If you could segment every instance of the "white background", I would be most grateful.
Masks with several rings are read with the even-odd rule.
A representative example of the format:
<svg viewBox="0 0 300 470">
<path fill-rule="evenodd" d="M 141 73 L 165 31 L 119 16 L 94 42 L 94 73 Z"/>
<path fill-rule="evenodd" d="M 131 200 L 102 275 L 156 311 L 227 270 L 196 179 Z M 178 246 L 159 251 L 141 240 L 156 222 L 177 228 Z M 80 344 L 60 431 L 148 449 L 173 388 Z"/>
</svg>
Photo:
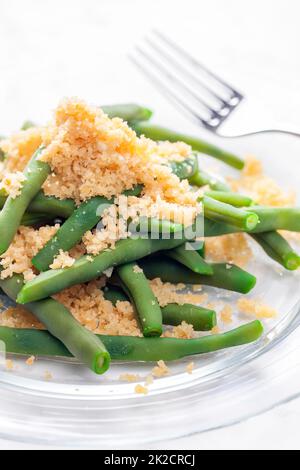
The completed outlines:
<svg viewBox="0 0 300 470">
<path fill-rule="evenodd" d="M 205 63 L 245 92 L 247 99 L 242 109 L 236 112 L 228 126 L 229 133 L 259 128 L 282 127 L 300 131 L 299 113 L 300 105 L 300 56 L 299 52 L 300 34 L 299 24 L 300 0 L 149 0 L 0 0 L 0 134 L 17 129 L 25 119 L 44 122 L 61 97 L 77 95 L 93 103 L 104 104 L 118 102 L 138 101 L 154 108 L 160 122 L 188 130 L 191 124 L 164 100 L 128 61 L 127 54 L 153 27 L 163 30 Z M 225 429 L 160 444 L 159 448 L 300 448 L 299 435 L 300 401 L 298 400 L 243 423 Z M 0 448 L 20 447 L 13 443 L 1 442 Z"/>
</svg>

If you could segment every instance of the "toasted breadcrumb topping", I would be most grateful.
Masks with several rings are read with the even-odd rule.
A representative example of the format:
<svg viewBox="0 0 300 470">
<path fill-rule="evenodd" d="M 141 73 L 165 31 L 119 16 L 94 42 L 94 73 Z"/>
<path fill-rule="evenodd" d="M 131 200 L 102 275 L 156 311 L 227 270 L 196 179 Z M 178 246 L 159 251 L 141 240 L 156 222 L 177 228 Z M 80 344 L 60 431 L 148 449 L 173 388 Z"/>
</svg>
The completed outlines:
<svg viewBox="0 0 300 470">
<path fill-rule="evenodd" d="M 238 179 L 228 178 L 233 191 L 240 191 L 249 194 L 257 204 L 269 206 L 293 206 L 296 201 L 296 194 L 294 190 L 286 191 L 279 187 L 279 185 L 271 178 L 265 175 L 263 170 L 262 163 L 256 158 L 250 155 L 246 160 L 245 166 Z"/>
<path fill-rule="evenodd" d="M 64 99 L 55 111 L 53 121 L 45 128 L 31 128 L 26 131 L 19 132 L 10 138 L 1 142 L 1 148 L 9 155 L 7 168 L 12 171 L 23 170 L 34 152 L 43 143 L 46 147 L 40 158 L 52 167 L 52 173 L 47 179 L 44 185 L 45 194 L 56 196 L 60 198 L 72 198 L 79 202 L 96 195 L 102 195 L 109 198 L 122 193 L 126 189 L 130 189 L 138 183 L 143 184 L 147 195 L 151 197 L 162 196 L 165 201 L 196 205 L 196 197 L 189 189 L 187 181 L 181 182 L 165 164 L 168 159 L 177 161 L 183 159 L 189 155 L 191 151 L 190 147 L 183 143 L 157 143 L 143 137 L 137 137 L 134 131 L 128 127 L 127 123 L 118 118 L 111 119 L 103 113 L 101 109 L 91 106 L 77 99 Z"/>
<path fill-rule="evenodd" d="M 270 306 L 265 304 L 259 300 L 244 298 L 240 298 L 237 303 L 237 306 L 240 312 L 249 315 L 254 316 L 259 319 L 267 318 L 272 318 L 276 317 L 279 313 L 275 309 Z"/>
<path fill-rule="evenodd" d="M 153 377 L 157 377 L 157 378 L 169 375 L 170 374 L 170 370 L 167 366 L 163 360 L 161 360 L 157 362 L 157 366 L 154 367 L 151 372 Z"/>
<path fill-rule="evenodd" d="M 119 380 L 121 381 L 130 382 L 128 383 L 134 382 L 138 382 L 136 381 L 140 380 L 140 376 L 137 374 L 124 373 L 119 376 Z"/>
<path fill-rule="evenodd" d="M 143 273 L 143 270 L 136 264 L 133 269 L 134 273 L 139 274 Z"/>
<path fill-rule="evenodd" d="M 235 234 L 230 234 L 217 237 L 208 237 L 205 242 L 206 257 L 209 261 L 218 262 L 224 262 L 236 264 L 240 267 L 244 267 L 248 264 L 252 257 L 252 251 L 250 247 L 247 239 L 245 235 L 241 233 L 237 233 Z M 228 265 L 228 269 L 230 269 L 230 265 Z"/>
<path fill-rule="evenodd" d="M 8 157 L 5 162 L 5 169 L 10 172 L 23 171 L 32 156 L 42 143 L 43 141 L 43 136 L 46 130 L 42 128 L 33 127 L 25 131 L 20 131 L 14 134 L 8 139 L 1 140 L 0 144 L 0 148 L 6 153 Z"/>
<path fill-rule="evenodd" d="M 35 356 L 33 356 L 29 357 L 26 361 L 26 365 L 30 366 L 34 366 L 33 365 L 36 359 Z"/>
<path fill-rule="evenodd" d="M 4 174 L 0 183 L 0 191 L 4 193 L 6 195 L 8 195 L 14 199 L 21 193 L 21 189 L 26 178 L 23 173 L 18 171 L 18 172 L 13 173 L 9 173 L 7 172 Z"/>
<path fill-rule="evenodd" d="M 103 292 L 100 288 L 98 281 L 94 281 L 87 284 L 72 287 L 56 295 L 55 298 L 69 309 L 76 319 L 87 328 L 95 333 L 111 335 L 137 336 L 141 336 L 141 334 L 133 307 L 129 302 L 117 302 L 116 306 L 104 298 Z"/>
<path fill-rule="evenodd" d="M 206 302 L 208 297 L 206 293 L 200 294 L 195 293 L 197 292 L 182 292 L 180 291 L 186 287 L 184 284 L 173 284 L 166 282 L 167 283 L 162 282 L 160 278 L 156 278 L 152 280 L 151 279 L 150 284 L 151 288 L 155 295 L 161 307 L 163 307 L 171 303 L 176 303 L 180 305 L 187 303 L 200 304 Z"/>
<path fill-rule="evenodd" d="M 14 369 L 14 365 L 13 361 L 9 359 L 10 360 L 6 360 L 6 364 L 5 362 L 6 368 L 7 370 L 12 371 Z"/>
<path fill-rule="evenodd" d="M 226 324 L 230 324 L 233 320 L 232 316 L 233 314 L 233 308 L 229 305 L 225 305 L 220 312 L 220 318 L 222 322 Z"/>
<path fill-rule="evenodd" d="M 193 326 L 194 325 L 189 324 L 184 321 L 179 325 L 174 327 L 170 330 L 165 331 L 163 335 L 165 337 L 183 339 L 190 339 L 194 337 L 195 337 L 195 332 Z"/>
<path fill-rule="evenodd" d="M 194 362 L 190 362 L 186 367 L 186 370 L 188 374 L 192 374 L 195 367 L 195 363 Z"/>
<path fill-rule="evenodd" d="M 148 386 L 152 385 L 154 381 L 153 377 L 150 373 L 146 378 L 145 381 L 145 385 Z"/>
<path fill-rule="evenodd" d="M 140 394 L 147 395 L 149 391 L 148 388 L 140 384 L 137 384 L 135 388 L 135 392 L 136 394 Z"/>
<path fill-rule="evenodd" d="M 59 253 L 55 258 L 53 262 L 50 266 L 51 269 L 61 269 L 71 267 L 75 262 L 75 258 L 72 258 L 68 253 L 63 251 L 64 250 L 59 250 Z"/>
<path fill-rule="evenodd" d="M 216 335 L 216 334 L 220 334 L 221 331 L 219 326 L 216 325 L 216 326 L 212 328 L 211 333 L 211 334 Z"/>
<path fill-rule="evenodd" d="M 4 311 L 0 315 L 0 325 L 13 328 L 29 328 L 44 329 L 43 325 L 34 317 L 34 315 L 27 311 L 24 307 L 17 306 L 15 307 L 10 307 Z"/>
<path fill-rule="evenodd" d="M 14 274 L 23 274 L 26 282 L 33 279 L 36 275 L 31 262 L 32 259 L 52 237 L 60 227 L 59 224 L 52 226 L 45 226 L 36 230 L 30 227 L 19 226 L 20 227 L 11 244 L 7 251 L 0 256 L 0 263 L 3 268 L 1 272 L 1 279 L 5 279 L 12 276 Z"/>
</svg>

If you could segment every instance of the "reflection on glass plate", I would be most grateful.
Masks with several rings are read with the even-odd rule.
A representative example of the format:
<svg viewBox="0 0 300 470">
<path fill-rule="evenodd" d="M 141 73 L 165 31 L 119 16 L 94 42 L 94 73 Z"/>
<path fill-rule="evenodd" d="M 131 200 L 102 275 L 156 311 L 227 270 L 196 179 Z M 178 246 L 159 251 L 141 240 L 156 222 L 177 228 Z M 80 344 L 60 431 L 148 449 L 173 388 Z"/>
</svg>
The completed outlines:
<svg viewBox="0 0 300 470">
<path fill-rule="evenodd" d="M 255 246 L 255 258 L 247 269 L 258 277 L 258 283 L 250 297 L 259 297 L 278 310 L 279 316 L 265 323 L 265 333 L 259 342 L 243 347 L 175 362 L 169 364 L 171 375 L 156 380 L 150 385 L 148 396 L 138 395 L 133 391 L 136 384 L 121 382 L 119 376 L 126 373 L 139 375 L 138 383 L 142 384 L 154 365 L 114 363 L 108 374 L 98 378 L 74 361 L 50 360 L 40 357 L 32 368 L 25 364 L 24 358 L 14 357 L 14 368 L 10 372 L 0 365 L 0 437 L 22 441 L 47 443 L 52 445 L 120 447 L 173 438 L 230 424 L 262 412 L 300 393 L 299 314 L 300 297 L 298 273 L 286 272 L 264 256 L 261 250 Z M 225 142 L 225 146 L 241 154 L 254 154 L 262 159 L 266 172 L 287 188 L 297 188 L 299 171 L 291 171 L 299 166 L 300 150 L 300 140 L 294 137 L 276 134 L 265 134 Z M 207 287 L 206 292 L 219 300 L 234 300 L 241 296 Z M 186 366 L 192 361 L 196 364 L 192 374 L 187 373 Z M 245 316 L 236 319 L 236 323 L 245 320 Z"/>
</svg>

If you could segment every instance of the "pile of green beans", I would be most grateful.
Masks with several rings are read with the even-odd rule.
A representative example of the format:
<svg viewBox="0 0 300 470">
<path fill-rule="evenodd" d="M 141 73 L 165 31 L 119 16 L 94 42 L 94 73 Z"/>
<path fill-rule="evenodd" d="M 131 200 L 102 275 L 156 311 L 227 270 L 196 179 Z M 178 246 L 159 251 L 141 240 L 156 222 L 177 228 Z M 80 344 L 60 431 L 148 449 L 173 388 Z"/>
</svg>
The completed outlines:
<svg viewBox="0 0 300 470">
<path fill-rule="evenodd" d="M 114 249 L 103 250 L 98 256 L 82 256 L 69 268 L 53 270 L 49 268 L 59 251 L 68 251 L 79 243 L 86 232 L 96 227 L 101 220 L 104 210 L 114 202 L 100 196 L 94 197 L 77 207 L 72 199 L 63 200 L 46 196 L 41 189 L 50 172 L 49 165 L 39 160 L 43 146 L 35 153 L 24 171 L 25 178 L 17 198 L 0 193 L 0 256 L 8 249 L 20 225 L 38 226 L 53 222 L 57 218 L 63 219 L 56 234 L 33 259 L 32 264 L 40 273 L 32 280 L 24 284 L 22 276 L 16 275 L 4 280 L 0 278 L 0 288 L 13 300 L 26 306 L 46 327 L 46 331 L 0 327 L 0 339 L 6 343 L 7 351 L 20 354 L 74 357 L 88 366 L 94 373 L 101 374 L 107 370 L 111 360 L 139 361 L 175 360 L 186 356 L 210 352 L 255 341 L 262 335 L 263 327 L 258 320 L 223 334 L 207 336 L 195 339 L 183 340 L 161 337 L 164 325 L 178 326 L 184 321 L 192 325 L 196 331 L 209 331 L 217 324 L 216 311 L 191 304 L 179 305 L 173 302 L 161 308 L 150 286 L 149 280 L 159 278 L 164 282 L 205 285 L 245 294 L 255 287 L 256 277 L 234 265 L 227 263 L 210 263 L 205 260 L 205 237 L 241 232 L 248 233 L 271 258 L 290 270 L 300 267 L 300 257 L 277 230 L 300 232 L 300 208 L 272 208 L 259 206 L 248 196 L 232 192 L 224 181 L 204 171 L 199 165 L 198 152 L 211 156 L 237 169 L 244 168 L 244 161 L 235 155 L 197 138 L 178 133 L 151 123 L 152 110 L 135 104 L 120 104 L 101 107 L 111 117 L 119 117 L 127 122 L 137 133 L 158 141 L 185 142 L 191 146 L 194 152 L 183 161 L 170 161 L 166 163 L 180 180 L 187 180 L 191 186 L 200 187 L 208 186 L 199 200 L 202 204 L 204 221 L 204 242 L 199 250 L 188 249 L 188 244 L 195 240 L 185 235 L 182 225 L 166 220 L 140 218 L 136 224 L 138 236 L 118 241 Z M 132 337 L 95 335 L 77 322 L 66 308 L 51 297 L 64 289 L 99 278 L 108 268 L 114 268 L 114 272 L 103 292 L 105 298 L 115 305 L 121 301 L 131 301 L 144 338 Z M 124 194 L 139 196 L 143 190 L 143 185 L 138 185 Z M 30 121 L 23 124 L 24 131 L 33 126 Z M 157 236 L 147 237 L 149 231 Z M 167 239 L 165 233 L 171 234 Z"/>
</svg>

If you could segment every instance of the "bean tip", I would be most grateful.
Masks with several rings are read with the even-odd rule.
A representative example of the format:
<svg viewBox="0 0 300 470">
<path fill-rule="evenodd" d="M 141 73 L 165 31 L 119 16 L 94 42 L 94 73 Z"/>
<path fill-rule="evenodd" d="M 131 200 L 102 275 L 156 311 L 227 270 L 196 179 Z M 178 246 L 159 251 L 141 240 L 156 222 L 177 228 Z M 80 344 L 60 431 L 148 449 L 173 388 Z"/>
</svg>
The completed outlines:
<svg viewBox="0 0 300 470">
<path fill-rule="evenodd" d="M 106 351 L 102 351 L 95 355 L 94 363 L 92 367 L 92 369 L 97 375 L 101 375 L 103 374 L 109 369 L 111 361 L 111 357 L 109 353 Z"/>
</svg>

